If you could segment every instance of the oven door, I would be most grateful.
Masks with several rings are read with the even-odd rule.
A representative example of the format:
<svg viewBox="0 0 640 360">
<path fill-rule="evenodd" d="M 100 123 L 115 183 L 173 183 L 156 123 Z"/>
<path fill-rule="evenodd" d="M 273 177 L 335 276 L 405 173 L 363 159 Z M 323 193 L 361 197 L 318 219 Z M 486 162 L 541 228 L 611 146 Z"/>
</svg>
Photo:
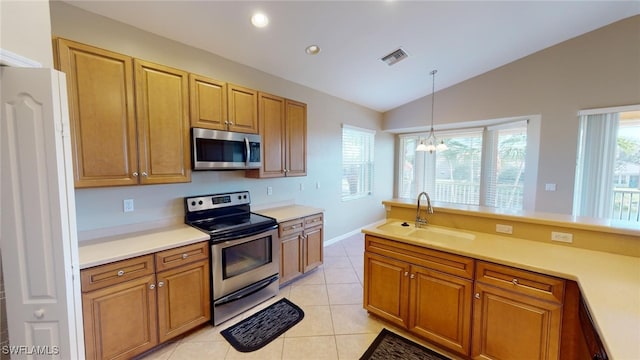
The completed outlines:
<svg viewBox="0 0 640 360">
<path fill-rule="evenodd" d="M 279 273 L 280 255 L 280 247 L 277 229 L 273 229 L 239 239 L 225 241 L 211 244 L 211 258 L 213 301 L 217 300 L 236 291 L 260 282 Z"/>
</svg>

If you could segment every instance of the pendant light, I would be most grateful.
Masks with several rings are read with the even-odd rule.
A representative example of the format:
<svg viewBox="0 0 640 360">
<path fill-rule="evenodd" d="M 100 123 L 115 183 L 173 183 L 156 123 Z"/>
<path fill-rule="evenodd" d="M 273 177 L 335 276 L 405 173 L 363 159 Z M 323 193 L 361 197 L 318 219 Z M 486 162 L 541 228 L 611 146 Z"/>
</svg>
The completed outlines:
<svg viewBox="0 0 640 360">
<path fill-rule="evenodd" d="M 418 146 L 417 145 L 416 151 L 429 151 L 429 153 L 433 153 L 435 151 L 443 151 L 449 149 L 442 139 L 439 144 L 434 133 L 434 129 L 433 125 L 434 119 L 435 88 L 435 75 L 438 71 L 433 69 L 430 73 L 432 77 L 432 96 L 431 119 L 431 126 L 428 138 L 427 137 L 426 144 L 422 140 Z"/>
</svg>

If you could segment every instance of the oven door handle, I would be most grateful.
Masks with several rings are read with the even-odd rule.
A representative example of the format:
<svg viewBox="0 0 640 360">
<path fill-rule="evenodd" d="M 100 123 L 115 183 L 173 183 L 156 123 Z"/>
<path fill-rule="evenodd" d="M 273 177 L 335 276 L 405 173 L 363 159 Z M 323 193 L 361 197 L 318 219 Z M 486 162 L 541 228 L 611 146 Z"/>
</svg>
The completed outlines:
<svg viewBox="0 0 640 360">
<path fill-rule="evenodd" d="M 214 307 L 220 306 L 235 301 L 239 300 L 263 289 L 279 279 L 279 277 L 277 274 L 268 278 L 253 284 L 245 288 L 226 296 L 221 298 L 214 302 Z"/>
</svg>

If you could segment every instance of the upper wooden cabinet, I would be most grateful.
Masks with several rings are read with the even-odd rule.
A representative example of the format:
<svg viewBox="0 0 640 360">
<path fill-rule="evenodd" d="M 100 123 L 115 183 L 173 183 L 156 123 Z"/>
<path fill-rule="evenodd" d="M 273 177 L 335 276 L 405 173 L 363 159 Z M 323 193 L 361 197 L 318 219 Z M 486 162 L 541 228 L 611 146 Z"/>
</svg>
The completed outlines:
<svg viewBox="0 0 640 360">
<path fill-rule="evenodd" d="M 76 188 L 89 187 L 186 182 L 190 181 L 190 161 L 188 103 L 188 78 L 186 72 L 154 64 L 109 51 L 63 39 L 55 39 L 56 65 L 67 77 L 75 184 Z"/>
<path fill-rule="evenodd" d="M 125 185 L 138 184 L 138 179 L 134 174 L 138 172 L 138 159 L 134 97 L 133 59 L 130 57 L 63 39 L 56 39 L 57 50 L 56 67 L 66 73 L 68 94 L 75 186 L 79 188 L 86 187 Z"/>
<path fill-rule="evenodd" d="M 199 75 L 189 74 L 190 84 L 190 98 L 191 120 L 191 127 L 205 128 L 217 130 L 227 130 L 228 125 L 227 98 L 227 83 L 209 78 Z"/>
<path fill-rule="evenodd" d="M 228 114 L 228 121 L 229 119 L 228 130 L 231 131 L 250 133 L 258 133 L 258 91 L 232 84 L 227 84 Z"/>
<path fill-rule="evenodd" d="M 259 132 L 262 137 L 262 167 L 258 170 L 250 170 L 246 172 L 247 177 L 262 178 L 293 176 L 306 176 L 306 104 L 287 99 L 277 96 L 260 92 L 258 98 Z"/>
<path fill-rule="evenodd" d="M 136 85 L 136 102 L 138 130 L 138 144 L 140 155 L 140 183 L 147 184 L 189 182 L 191 173 L 190 166 L 190 140 L 188 82 L 188 73 L 180 70 L 140 60 L 134 58 Z"/>
</svg>

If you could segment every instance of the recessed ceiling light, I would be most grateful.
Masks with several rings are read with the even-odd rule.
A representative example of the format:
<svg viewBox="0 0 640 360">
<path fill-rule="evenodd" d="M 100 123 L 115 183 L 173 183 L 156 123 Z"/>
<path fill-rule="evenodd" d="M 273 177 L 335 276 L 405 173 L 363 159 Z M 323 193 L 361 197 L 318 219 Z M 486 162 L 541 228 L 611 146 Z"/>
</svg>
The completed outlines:
<svg viewBox="0 0 640 360">
<path fill-rule="evenodd" d="M 319 46 L 317 45 L 311 45 L 307 47 L 306 46 L 305 52 L 310 55 L 317 55 L 320 51 L 321 50 Z"/>
<path fill-rule="evenodd" d="M 255 13 L 251 18 L 251 22 L 255 27 L 262 28 L 267 26 L 269 22 L 268 18 L 265 14 L 261 13 Z"/>
</svg>

